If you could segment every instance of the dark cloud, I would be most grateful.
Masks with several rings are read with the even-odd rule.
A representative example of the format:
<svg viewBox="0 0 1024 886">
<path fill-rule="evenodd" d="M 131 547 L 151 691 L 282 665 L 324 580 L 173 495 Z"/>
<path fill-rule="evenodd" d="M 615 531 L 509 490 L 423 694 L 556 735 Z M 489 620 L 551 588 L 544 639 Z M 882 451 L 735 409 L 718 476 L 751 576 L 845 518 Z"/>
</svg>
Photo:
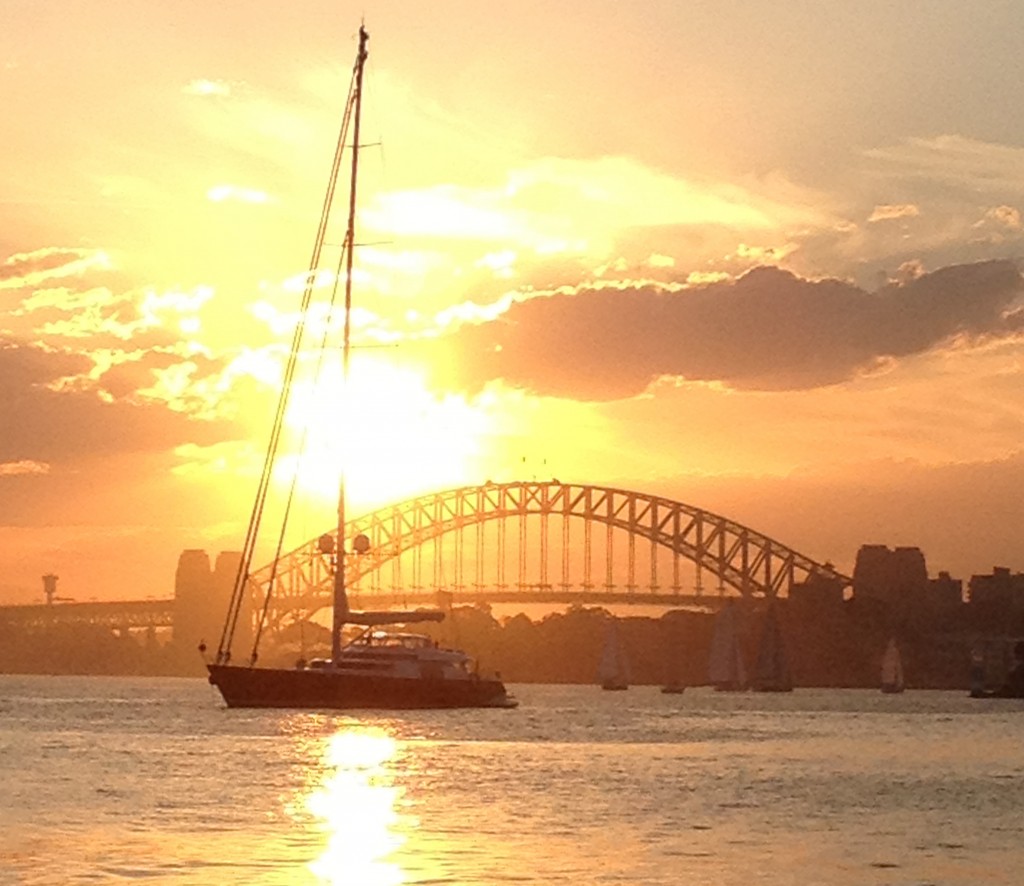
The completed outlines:
<svg viewBox="0 0 1024 886">
<path fill-rule="evenodd" d="M 110 401 L 111 391 L 101 382 L 93 386 L 81 382 L 57 391 L 50 386 L 62 378 L 80 377 L 94 366 L 90 357 L 0 338 L 0 464 L 27 460 L 45 464 L 69 463 L 86 456 L 165 449 L 187 442 L 205 444 L 231 438 L 232 427 L 225 422 L 197 421 L 158 402 L 140 402 L 127 397 Z M 119 394 L 128 394 L 143 377 L 152 378 L 151 368 L 165 364 L 169 356 L 157 353 L 113 372 L 110 386 Z"/>
<path fill-rule="evenodd" d="M 38 346 L 32 346 L 9 339 L 0 338 L 0 402 L 5 408 L 5 419 L 9 418 L 5 407 L 11 407 L 23 392 L 50 384 L 61 378 L 86 372 L 93 366 L 92 360 L 81 354 L 52 350 Z M 3 424 L 10 425 L 9 419 Z"/>
<path fill-rule="evenodd" d="M 602 401 L 640 394 L 652 380 L 665 375 L 724 383 L 746 389 L 804 389 L 842 382 L 883 362 L 925 352 L 961 336 L 971 339 L 1012 335 L 1024 328 L 1024 317 L 1011 309 L 1022 291 L 1021 275 L 1010 261 L 992 261 L 949 267 L 871 293 L 838 279 L 808 280 L 774 267 L 758 267 L 736 280 L 673 292 L 652 285 L 638 288 L 582 288 L 571 294 L 540 295 L 515 304 L 494 322 L 464 326 L 438 343 L 445 351 L 444 365 L 450 376 L 445 382 L 476 389 L 494 378 L 545 395 Z"/>
</svg>

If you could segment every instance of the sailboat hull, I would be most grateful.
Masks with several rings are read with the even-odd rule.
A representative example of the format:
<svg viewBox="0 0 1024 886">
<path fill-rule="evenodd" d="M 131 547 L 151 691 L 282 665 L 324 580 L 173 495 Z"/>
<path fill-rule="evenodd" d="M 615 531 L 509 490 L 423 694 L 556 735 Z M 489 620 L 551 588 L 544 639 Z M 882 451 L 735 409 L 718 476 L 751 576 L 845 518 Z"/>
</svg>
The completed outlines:
<svg viewBox="0 0 1024 886">
<path fill-rule="evenodd" d="M 512 708 L 517 705 L 500 680 L 473 677 L 468 679 L 414 678 L 332 672 L 328 670 L 264 668 L 209 664 L 209 683 L 217 687 L 228 708 L 281 708 L 349 710 L 364 709 Z"/>
</svg>

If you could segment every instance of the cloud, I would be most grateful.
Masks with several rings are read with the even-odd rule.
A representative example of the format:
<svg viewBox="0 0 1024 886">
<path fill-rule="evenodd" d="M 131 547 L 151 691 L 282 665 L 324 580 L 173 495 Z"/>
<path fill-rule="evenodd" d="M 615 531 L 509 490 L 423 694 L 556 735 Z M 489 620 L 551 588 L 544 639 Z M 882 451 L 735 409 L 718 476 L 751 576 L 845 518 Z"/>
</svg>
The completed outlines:
<svg viewBox="0 0 1024 886">
<path fill-rule="evenodd" d="M 8 290 L 2 305 L 6 333 L 19 339 L 38 338 L 53 344 L 72 339 L 76 348 L 82 350 L 107 346 L 122 347 L 129 339 L 135 347 L 169 345 L 183 333 L 193 332 L 198 328 L 200 311 L 215 295 L 212 286 L 200 285 L 188 290 L 132 286 L 127 274 L 116 266 L 105 251 L 57 247 L 50 247 L 12 256 L 0 265 L 0 290 Z"/>
<path fill-rule="evenodd" d="M 21 308 L 12 312 L 13 316 L 34 315 L 36 333 L 50 340 L 69 339 L 97 339 L 127 341 L 152 328 L 154 324 L 137 315 L 134 294 L 116 294 L 106 287 L 95 287 L 81 292 L 62 287 L 36 291 L 22 302 Z"/>
<path fill-rule="evenodd" d="M 880 162 L 890 170 L 912 179 L 926 179 L 970 189 L 978 193 L 1020 191 L 1024 186 L 1024 148 L 985 142 L 957 135 L 945 135 L 932 138 L 907 138 L 895 145 L 866 151 L 864 156 Z"/>
<path fill-rule="evenodd" d="M 182 90 L 185 94 L 200 96 L 208 96 L 227 97 L 231 95 L 232 87 L 230 83 L 222 80 L 213 80 L 200 78 L 191 80 Z"/>
<path fill-rule="evenodd" d="M 208 417 L 219 414 L 224 386 L 219 382 L 231 358 L 219 359 L 190 339 L 201 328 L 200 315 L 215 293 L 211 287 L 201 285 L 190 289 L 116 288 L 117 277 L 108 264 L 96 265 L 91 254 L 78 250 L 51 248 L 12 257 L 6 264 L 17 303 L 6 312 L 7 329 L 0 343 L 10 371 L 24 373 L 26 367 L 45 368 L 42 378 L 21 381 L 13 377 L 6 379 L 13 396 L 20 396 L 17 389 L 35 385 L 56 392 L 84 392 L 110 404 L 116 401 L 160 401 L 173 410 Z M 34 286 L 30 281 L 50 283 L 52 277 L 68 277 L 69 268 L 84 263 L 85 267 L 76 279 L 64 285 Z"/>
<path fill-rule="evenodd" d="M 53 247 L 49 247 L 25 253 L 19 253 L 9 256 L 0 266 L 0 288 L 13 290 L 37 286 L 51 279 L 81 275 L 88 271 L 110 268 L 110 259 L 103 250 Z"/>
<path fill-rule="evenodd" d="M 1019 256 L 1024 246 L 1024 228 L 1015 227 L 1014 208 L 1024 206 L 1024 148 L 950 135 L 931 138 L 907 138 L 862 152 L 831 178 L 837 223 L 811 224 L 791 233 L 787 241 L 796 246 L 785 265 L 808 276 L 831 275 L 849 277 L 865 287 L 873 287 L 876 276 L 915 258 L 932 268 Z"/>
<path fill-rule="evenodd" d="M 868 223 L 874 223 L 880 221 L 911 217 L 917 217 L 920 213 L 919 208 L 913 204 L 881 204 L 876 206 L 868 219 Z"/>
<path fill-rule="evenodd" d="M 0 476 L 10 476 L 30 474 L 48 474 L 51 467 L 47 464 L 26 459 L 13 462 L 0 463 Z"/>
<path fill-rule="evenodd" d="M 954 342 L 1015 335 L 1024 328 L 1024 312 L 1012 310 L 1022 292 L 1021 275 L 1010 261 L 992 261 L 969 265 L 953 266 L 928 274 L 907 273 L 873 293 L 836 279 L 809 280 L 772 266 L 758 267 L 734 281 L 722 281 L 691 289 L 668 289 L 654 285 L 585 287 L 506 301 L 507 309 L 491 321 L 465 325 L 439 341 L 446 357 L 441 361 L 450 382 L 478 389 L 495 379 L 545 395 L 594 400 L 608 400 L 634 396 L 665 375 L 695 381 L 719 381 L 735 388 L 770 390 L 811 388 L 841 382 L 885 367 L 889 363 Z"/>
<path fill-rule="evenodd" d="M 904 285 L 925 275 L 926 271 L 923 263 L 919 260 L 909 260 L 900 265 L 891 281 L 900 285 Z"/>
<path fill-rule="evenodd" d="M 156 450 L 166 451 L 185 442 L 204 442 L 211 433 L 227 440 L 245 434 L 235 422 L 251 408 L 260 415 L 274 392 L 268 383 L 248 378 L 232 365 L 234 355 L 229 346 L 218 351 L 195 342 L 204 315 L 214 324 L 219 314 L 212 307 L 214 288 L 205 285 L 183 288 L 132 287 L 101 251 L 52 247 L 19 253 L 0 264 L 0 286 L 6 283 L 4 325 L 0 332 L 0 464 L 51 464 L 58 473 L 87 456 Z M 18 475 L 25 484 L 40 480 L 30 472 Z M 4 475 L 7 486 L 15 480 L 11 468 Z"/>
<path fill-rule="evenodd" d="M 469 187 L 449 184 L 382 194 L 362 213 L 362 222 L 383 236 L 397 236 L 406 241 L 417 237 L 429 243 L 442 239 L 461 241 L 461 249 L 482 247 L 489 253 L 499 252 L 495 245 L 521 253 L 516 261 L 555 255 L 585 255 L 607 259 L 622 254 L 623 236 L 638 230 L 666 229 L 702 232 L 709 228 L 720 229 L 734 248 L 738 234 L 750 238 L 785 239 L 785 231 L 823 224 L 830 217 L 824 196 L 795 186 L 777 175 L 741 183 L 687 179 L 648 167 L 629 157 L 606 156 L 589 159 L 545 158 L 512 170 L 493 185 Z M 662 250 L 657 242 L 641 236 L 634 259 L 663 267 L 679 258 Z M 678 235 L 673 245 L 680 247 Z"/>
<path fill-rule="evenodd" d="M 978 223 L 979 227 L 987 221 L 992 222 L 1001 227 L 1013 231 L 1018 231 L 1022 230 L 1021 214 L 1017 208 L 1006 205 L 1002 205 L 991 208 L 986 212 L 984 221 Z"/>
<path fill-rule="evenodd" d="M 225 421 L 199 421 L 176 410 L 163 399 L 133 396 L 144 379 L 154 382 L 153 366 L 163 362 L 180 363 L 180 357 L 154 352 L 141 352 L 136 360 L 123 361 L 93 380 L 97 365 L 91 356 L 0 338 L 0 395 L 4 424 L 0 440 L 0 465 L 49 465 L 52 472 L 85 456 L 152 450 L 168 450 L 184 442 L 201 443 L 230 438 L 233 428 Z M 10 476 L 42 473 L 29 469 L 4 472 Z"/>
</svg>

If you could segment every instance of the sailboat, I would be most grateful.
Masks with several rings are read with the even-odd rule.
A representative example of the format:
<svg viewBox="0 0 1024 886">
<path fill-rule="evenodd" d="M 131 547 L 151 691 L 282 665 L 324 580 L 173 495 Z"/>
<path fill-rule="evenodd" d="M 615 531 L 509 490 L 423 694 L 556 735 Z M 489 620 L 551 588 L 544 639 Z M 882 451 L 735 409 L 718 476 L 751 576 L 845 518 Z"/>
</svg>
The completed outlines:
<svg viewBox="0 0 1024 886">
<path fill-rule="evenodd" d="M 361 612 L 350 609 L 346 585 L 345 558 L 349 556 L 345 514 L 344 468 L 342 464 L 335 531 L 320 537 L 320 552 L 333 562 L 331 658 L 298 662 L 294 668 L 257 666 L 259 640 L 264 623 L 259 623 L 247 662 L 232 661 L 232 644 L 250 596 L 251 566 L 296 368 L 302 351 L 303 333 L 324 246 L 346 145 L 352 146 L 347 222 L 342 256 L 335 279 L 344 276 L 344 317 L 341 376 L 347 381 L 349 367 L 353 253 L 355 245 L 356 197 L 364 68 L 367 60 L 368 32 L 360 26 L 358 48 L 348 98 L 334 156 L 302 302 L 301 318 L 294 334 L 264 466 L 235 581 L 228 613 L 214 660 L 207 663 L 210 683 L 218 688 L 228 708 L 387 709 L 487 707 L 513 707 L 517 704 L 498 677 L 481 676 L 463 651 L 442 647 L 426 635 L 382 629 L 389 625 L 442 621 L 443 611 Z M 361 535 L 351 540 L 352 554 L 366 553 L 370 539 Z M 264 590 L 267 602 L 274 589 L 275 577 L 272 573 Z M 357 629 L 356 636 L 343 640 L 343 631 L 350 625 Z"/>
<path fill-rule="evenodd" d="M 747 688 L 746 670 L 740 642 L 738 620 L 735 606 L 730 601 L 716 616 L 711 646 L 709 666 L 709 680 L 717 691 L 741 691 Z"/>
<path fill-rule="evenodd" d="M 766 610 L 752 687 L 757 692 L 789 692 L 793 690 L 793 683 L 781 629 L 775 604 L 771 604 Z"/>
<path fill-rule="evenodd" d="M 881 692 L 889 694 L 904 692 L 905 687 L 903 669 L 900 651 L 895 638 L 890 638 L 882 658 L 881 675 Z"/>
<path fill-rule="evenodd" d="M 628 689 L 630 677 L 630 670 L 628 658 L 621 638 L 617 618 L 610 621 L 606 636 L 601 658 L 598 667 L 598 680 L 603 690 L 619 691 Z"/>
</svg>

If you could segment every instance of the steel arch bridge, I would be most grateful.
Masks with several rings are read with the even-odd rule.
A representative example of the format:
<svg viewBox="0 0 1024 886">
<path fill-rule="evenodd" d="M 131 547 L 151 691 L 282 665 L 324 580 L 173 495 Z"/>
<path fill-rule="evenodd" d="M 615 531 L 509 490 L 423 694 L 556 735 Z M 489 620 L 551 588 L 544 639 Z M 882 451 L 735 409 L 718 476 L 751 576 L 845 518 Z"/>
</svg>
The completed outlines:
<svg viewBox="0 0 1024 886">
<path fill-rule="evenodd" d="M 787 596 L 795 584 L 818 582 L 839 590 L 853 583 L 850 578 L 753 529 L 692 505 L 641 492 L 555 481 L 491 483 L 425 495 L 369 513 L 346 523 L 346 538 L 368 537 L 368 553 L 345 555 L 346 580 L 354 606 L 365 608 L 437 604 L 440 594 L 448 603 L 487 602 L 695 605 L 713 608 L 725 599 Z M 285 617 L 305 617 L 330 604 L 333 564 L 318 536 L 251 575 L 253 595 L 261 606 L 272 583 L 274 588 L 266 611 L 270 626 L 280 626 Z M 687 570 L 693 578 L 693 592 L 685 591 L 682 583 Z M 704 591 L 705 574 L 716 579 L 711 594 Z M 390 587 L 384 587 L 384 575 L 390 569 Z"/>
</svg>

